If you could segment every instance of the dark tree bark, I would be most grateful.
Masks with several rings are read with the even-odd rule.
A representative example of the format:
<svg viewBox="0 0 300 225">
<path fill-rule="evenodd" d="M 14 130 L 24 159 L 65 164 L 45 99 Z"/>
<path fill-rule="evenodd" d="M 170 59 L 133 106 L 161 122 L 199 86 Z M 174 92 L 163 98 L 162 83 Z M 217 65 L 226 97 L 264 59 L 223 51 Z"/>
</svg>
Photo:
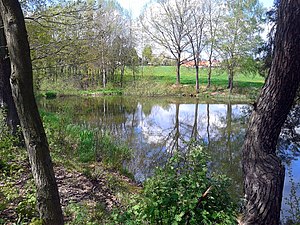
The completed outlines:
<svg viewBox="0 0 300 225">
<path fill-rule="evenodd" d="M 178 57 L 176 61 L 176 85 L 180 85 L 180 74 L 181 60 L 181 55 L 179 52 L 178 54 L 177 58 Z"/>
<path fill-rule="evenodd" d="M 211 80 L 212 66 L 212 62 L 211 55 L 212 55 L 210 52 L 209 58 L 208 62 L 209 60 L 208 75 L 207 88 L 210 88 L 211 84 Z"/>
<path fill-rule="evenodd" d="M 196 88 L 196 93 L 197 93 L 201 92 L 199 90 L 200 85 L 199 82 L 199 68 L 198 64 L 195 65 L 196 75 L 196 83 L 195 90 Z"/>
<path fill-rule="evenodd" d="M 11 68 L 10 61 L 8 56 L 8 52 L 6 46 L 7 44 L 4 32 L 3 23 L 1 16 L 0 17 L 0 71 L 0 107 L 1 107 L 5 108 L 7 112 L 6 117 L 6 122 L 9 128 L 12 135 L 16 135 L 17 133 L 17 129 L 20 124 L 15 105 L 13 100 L 11 87 L 9 81 L 11 72 Z"/>
<path fill-rule="evenodd" d="M 228 80 L 228 84 L 227 88 L 230 90 L 230 94 L 232 92 L 233 88 L 233 81 L 234 73 L 233 68 L 229 68 Z"/>
<path fill-rule="evenodd" d="M 63 217 L 59 197 L 58 190 L 55 178 L 47 140 L 41 120 L 38 111 L 34 96 L 33 89 L 32 64 L 31 63 L 29 45 L 25 26 L 24 17 L 18 0 L 0 0 L 0 11 L 4 24 L 4 28 L 11 64 L 11 74 L 10 81 L 14 100 L 20 120 L 21 125 L 28 153 L 32 171 L 37 190 L 37 204 L 40 216 L 44 220 L 44 224 L 58 225 L 63 224 Z"/>
<path fill-rule="evenodd" d="M 244 187 L 246 202 L 244 215 L 240 224 L 271 225 L 276 225 L 280 224 L 280 213 L 285 172 L 280 160 L 276 155 L 276 145 L 282 126 L 293 103 L 300 81 L 300 60 L 299 56 L 300 48 L 300 0 L 285 0 L 280 3 L 277 31 L 275 38 L 275 50 L 272 64 L 270 72 L 251 117 L 243 148 L 243 159 Z"/>
</svg>

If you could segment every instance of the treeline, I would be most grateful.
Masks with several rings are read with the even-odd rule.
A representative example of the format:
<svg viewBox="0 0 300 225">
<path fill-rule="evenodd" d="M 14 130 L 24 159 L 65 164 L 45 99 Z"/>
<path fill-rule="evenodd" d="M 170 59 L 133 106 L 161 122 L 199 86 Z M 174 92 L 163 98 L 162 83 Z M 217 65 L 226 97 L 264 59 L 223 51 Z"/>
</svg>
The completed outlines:
<svg viewBox="0 0 300 225">
<path fill-rule="evenodd" d="M 234 74 L 239 71 L 246 71 L 256 72 L 259 66 L 257 61 L 259 50 L 263 43 L 261 35 L 262 34 L 265 14 L 262 4 L 257 0 L 236 1 L 224 0 L 166 0 L 164 1 L 155 1 L 147 6 L 142 14 L 141 21 L 143 29 L 151 40 L 168 51 L 169 53 L 176 62 L 177 68 L 177 84 L 180 84 L 180 66 L 187 61 L 191 61 L 195 65 L 196 77 L 196 89 L 199 90 L 199 64 L 203 58 L 208 59 L 209 64 L 208 77 L 208 86 L 210 86 L 211 70 L 214 58 L 222 61 L 222 66 L 228 71 L 228 88 L 232 91 Z M 145 50 L 145 59 L 149 61 L 149 50 Z"/>
<path fill-rule="evenodd" d="M 199 63 L 204 59 L 208 59 L 208 68 L 207 81 L 209 87 L 211 83 L 212 69 L 214 59 L 220 61 L 222 66 L 228 73 L 228 88 L 232 91 L 234 75 L 238 72 L 247 72 L 256 73 L 261 68 L 261 56 L 260 51 L 263 45 L 262 34 L 265 21 L 265 11 L 261 4 L 258 0 L 237 1 L 223 0 L 160 0 L 154 1 L 145 6 L 140 18 L 133 20 L 131 14 L 120 6 L 116 0 L 91 0 L 63 1 L 32 0 L 24 2 L 23 6 L 30 43 L 36 87 L 40 87 L 40 81 L 46 78 L 55 81 L 59 78 L 76 85 L 79 89 L 87 89 L 93 87 L 106 87 L 109 82 L 121 87 L 124 85 L 126 71 L 134 81 L 140 65 L 176 65 L 177 71 L 177 84 L 180 84 L 180 66 L 186 62 L 191 62 L 195 65 L 196 85 L 197 93 L 199 89 Z M 138 48 L 141 54 L 136 53 Z M 158 56 L 154 57 L 154 51 Z"/>
<path fill-rule="evenodd" d="M 60 1 L 44 2 L 38 1 L 30 7 L 30 3 L 24 5 L 26 24 L 29 36 L 35 81 L 37 88 L 42 79 L 47 78 L 56 81 L 59 77 L 77 84 L 79 88 L 87 88 L 94 85 L 102 85 L 104 88 L 109 81 L 120 84 L 122 87 L 125 68 L 126 65 L 133 71 L 133 75 L 135 75 L 138 63 L 138 56 L 134 44 L 133 33 L 131 29 L 131 19 L 129 13 L 123 9 L 115 0 L 89 0 L 87 1 Z"/>
</svg>

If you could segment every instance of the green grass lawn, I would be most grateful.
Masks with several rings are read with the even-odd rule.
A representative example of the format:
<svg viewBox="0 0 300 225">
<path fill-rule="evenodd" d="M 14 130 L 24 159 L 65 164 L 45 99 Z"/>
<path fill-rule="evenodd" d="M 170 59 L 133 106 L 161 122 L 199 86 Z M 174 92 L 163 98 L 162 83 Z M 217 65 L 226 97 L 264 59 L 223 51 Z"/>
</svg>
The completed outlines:
<svg viewBox="0 0 300 225">
<path fill-rule="evenodd" d="M 140 76 L 148 79 L 158 81 L 163 83 L 172 84 L 176 83 L 176 66 L 145 66 L 144 69 L 140 68 Z M 249 74 L 245 75 L 245 74 L 240 73 L 235 75 L 234 79 L 234 83 L 235 87 L 247 87 L 252 88 L 250 87 L 260 88 L 264 82 L 264 78 L 257 74 L 253 75 L 254 74 Z M 213 69 L 211 79 L 211 85 L 220 87 L 225 88 L 227 87 L 228 78 L 227 73 L 223 70 L 217 69 Z M 195 69 L 191 68 L 181 67 L 181 84 L 185 85 L 186 84 L 191 85 L 195 85 Z M 207 69 L 202 67 L 199 71 L 200 75 L 199 80 L 200 78 L 200 85 L 205 86 L 207 85 Z"/>
</svg>

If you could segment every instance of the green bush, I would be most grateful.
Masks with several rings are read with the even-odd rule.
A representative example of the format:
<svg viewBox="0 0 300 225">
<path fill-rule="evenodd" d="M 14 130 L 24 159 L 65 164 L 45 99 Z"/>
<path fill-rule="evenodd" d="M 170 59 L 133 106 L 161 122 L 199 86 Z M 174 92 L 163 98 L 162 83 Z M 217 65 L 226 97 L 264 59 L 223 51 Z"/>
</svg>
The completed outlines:
<svg viewBox="0 0 300 225">
<path fill-rule="evenodd" d="M 201 225 L 220 224 L 224 225 L 229 224 L 236 224 L 236 211 L 237 207 L 232 201 L 226 189 L 229 184 L 229 180 L 225 177 L 216 175 L 210 172 L 207 165 L 209 160 L 208 156 L 204 152 L 202 148 L 198 147 L 185 154 L 177 153 L 171 158 L 164 168 L 157 169 L 155 175 L 144 183 L 144 189 L 142 194 L 134 197 L 129 207 L 122 213 L 114 215 L 115 223 L 122 224 L 180 224 L 197 224 Z M 205 196 L 202 195 L 210 189 L 209 193 Z"/>
<path fill-rule="evenodd" d="M 16 207 L 12 209 L 16 211 L 18 223 L 16 224 L 26 224 L 33 218 L 37 217 L 37 212 L 35 207 L 36 203 L 35 192 L 35 187 L 31 178 L 23 182 L 22 187 L 25 191 L 23 195 L 20 195 L 20 191 L 19 188 L 16 188 L 16 184 L 21 182 L 24 178 L 24 172 L 26 175 L 26 170 L 24 167 L 24 162 L 28 160 L 25 149 L 16 146 L 17 141 L 17 137 L 11 135 L 8 128 L 3 120 L 4 116 L 3 112 L 0 111 L 0 153 L 1 157 L 0 162 L 0 183 L 2 184 L 0 192 L 0 210 L 3 210 L 11 206 L 12 201 Z M 0 218 L 0 224 L 7 224 L 2 222 Z"/>
<path fill-rule="evenodd" d="M 57 93 L 53 91 L 49 91 L 45 92 L 45 95 L 46 99 L 53 99 L 57 97 Z"/>
</svg>

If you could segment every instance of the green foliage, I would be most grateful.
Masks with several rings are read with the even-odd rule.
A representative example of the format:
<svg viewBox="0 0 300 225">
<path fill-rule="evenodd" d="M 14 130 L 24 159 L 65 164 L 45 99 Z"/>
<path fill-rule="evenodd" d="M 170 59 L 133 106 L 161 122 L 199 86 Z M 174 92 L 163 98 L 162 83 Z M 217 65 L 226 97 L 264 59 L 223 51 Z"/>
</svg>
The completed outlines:
<svg viewBox="0 0 300 225">
<path fill-rule="evenodd" d="M 5 150 L 9 150 L 13 148 L 15 141 L 15 137 L 13 137 L 10 133 L 5 121 L 5 115 L 6 115 L 5 111 L 0 108 L 0 151 Z M 4 158 L 1 157 L 0 162 L 0 170 Z"/>
<path fill-rule="evenodd" d="M 66 133 L 70 134 L 74 138 L 72 139 L 77 140 L 77 151 L 80 161 L 83 162 L 93 161 L 95 158 L 95 150 L 96 145 L 95 140 L 95 135 L 93 131 L 88 129 L 83 126 L 80 126 L 71 124 L 69 125 L 68 125 L 66 129 Z"/>
<path fill-rule="evenodd" d="M 119 88 L 109 87 L 110 85 L 109 83 L 106 88 L 94 90 L 81 91 L 80 93 L 84 94 L 93 95 L 122 95 L 123 93 L 123 91 Z"/>
<path fill-rule="evenodd" d="M 53 91 L 47 91 L 45 94 L 46 99 L 53 99 L 57 97 L 57 93 Z"/>
<path fill-rule="evenodd" d="M 36 204 L 36 198 L 35 189 L 33 183 L 31 186 L 32 189 L 28 188 L 26 188 L 27 192 L 23 199 L 18 204 L 16 211 L 17 212 L 19 216 L 19 220 L 29 219 L 31 218 L 35 218 L 38 216 L 35 208 Z M 32 191 L 33 189 L 34 191 Z"/>
<path fill-rule="evenodd" d="M 132 156 L 132 149 L 123 144 L 114 142 L 110 135 L 106 133 L 101 138 L 98 143 L 98 147 L 99 151 L 97 153 L 97 158 L 102 158 L 103 162 L 110 166 L 118 169 L 122 169 L 123 161 L 126 160 L 130 160 Z"/>
<path fill-rule="evenodd" d="M 64 154 L 68 153 L 71 148 L 71 144 L 72 144 L 71 140 L 67 139 L 67 136 L 65 131 L 65 127 L 69 120 L 69 119 L 59 114 L 49 113 L 42 111 L 40 113 L 41 115 L 44 127 L 47 137 L 50 149 L 53 149 L 52 156 L 56 157 L 57 154 L 60 157 Z"/>
<path fill-rule="evenodd" d="M 152 49 L 150 45 L 146 45 L 143 50 L 142 55 L 142 56 L 145 61 L 145 65 L 146 65 L 152 62 L 153 56 L 153 54 Z"/>
<path fill-rule="evenodd" d="M 37 218 L 33 218 L 30 223 L 29 225 L 43 225 L 44 224 L 42 219 Z"/>
<path fill-rule="evenodd" d="M 115 214 L 115 220 L 121 224 L 201 224 L 205 225 L 214 224 L 236 224 L 236 207 L 233 203 L 226 189 L 230 181 L 225 177 L 211 174 L 207 165 L 209 158 L 204 152 L 202 148 L 198 147 L 185 154 L 177 153 L 173 156 L 164 168 L 157 169 L 155 175 L 145 182 L 143 193 L 139 196 L 134 197 L 131 204 L 123 214 L 119 215 Z M 206 197 L 200 197 L 209 189 L 207 188 L 213 187 Z"/>
<path fill-rule="evenodd" d="M 99 129 L 90 127 L 85 125 L 79 125 L 70 123 L 63 115 L 42 112 L 43 120 L 45 128 L 49 141 L 51 148 L 55 148 L 59 153 L 59 149 L 64 148 L 73 148 L 76 152 L 81 162 L 87 162 L 97 160 L 101 160 L 106 164 L 117 169 L 121 169 L 124 160 L 128 160 L 131 156 L 131 149 L 121 143 L 117 143 L 113 140 L 109 134 L 105 133 L 103 134 Z"/>
<path fill-rule="evenodd" d="M 74 203 L 72 203 L 68 205 L 66 209 L 66 214 L 67 216 L 71 216 L 74 218 L 72 222 L 69 224 L 76 225 L 74 224 L 79 225 L 91 224 L 92 223 L 88 223 L 90 218 L 87 216 L 89 215 L 88 212 L 87 207 L 85 207 L 82 205 Z"/>
<path fill-rule="evenodd" d="M 0 112 L 0 125 L 1 129 L 0 136 L 0 153 L 1 157 L 0 162 L 0 181 L 1 185 L 0 194 L 0 210 L 4 210 L 8 207 L 9 203 L 14 202 L 17 206 L 15 210 L 17 214 L 18 224 L 26 223 L 37 216 L 37 212 L 35 208 L 36 203 L 35 192 L 35 187 L 31 178 L 24 180 L 24 176 L 26 177 L 27 175 L 24 167 L 28 161 L 25 149 L 21 148 L 15 147 L 16 137 L 14 137 L 10 134 L 6 125 L 3 119 L 3 113 Z M 20 181 L 22 184 L 22 189 L 28 190 L 21 195 L 21 191 L 17 185 Z M 2 222 L 0 219 L 0 225 Z"/>
<path fill-rule="evenodd" d="M 107 221 L 108 216 L 107 212 L 105 208 L 101 203 L 97 203 L 94 207 L 94 209 L 90 206 L 86 204 L 76 203 L 70 203 L 66 208 L 65 213 L 67 217 L 72 217 L 72 221 L 71 221 L 67 224 L 74 225 L 91 225 L 106 224 L 106 219 Z"/>
</svg>

